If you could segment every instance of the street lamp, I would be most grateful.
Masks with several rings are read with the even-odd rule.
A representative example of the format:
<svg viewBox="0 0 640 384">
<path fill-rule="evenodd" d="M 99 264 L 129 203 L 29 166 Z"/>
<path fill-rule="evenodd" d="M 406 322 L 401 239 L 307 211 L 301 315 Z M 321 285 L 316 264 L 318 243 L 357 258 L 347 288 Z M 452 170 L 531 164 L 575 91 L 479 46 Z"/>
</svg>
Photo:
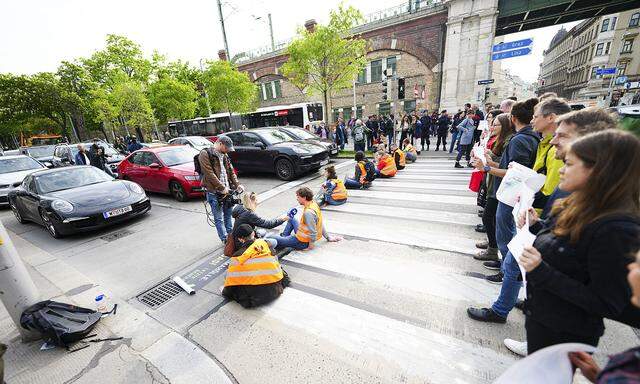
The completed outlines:
<svg viewBox="0 0 640 384">
<path fill-rule="evenodd" d="M 270 35 L 271 45 L 272 51 L 275 51 L 275 43 L 272 25 L 272 22 L 271 13 L 268 13 L 268 23 Z M 257 21 L 263 21 L 261 16 L 250 15 Z"/>
</svg>

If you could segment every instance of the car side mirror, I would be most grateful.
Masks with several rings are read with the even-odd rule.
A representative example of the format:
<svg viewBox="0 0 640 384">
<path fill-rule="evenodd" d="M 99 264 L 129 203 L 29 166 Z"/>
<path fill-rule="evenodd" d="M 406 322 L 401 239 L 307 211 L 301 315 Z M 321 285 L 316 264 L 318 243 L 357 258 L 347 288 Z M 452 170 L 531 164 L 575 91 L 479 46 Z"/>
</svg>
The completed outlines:
<svg viewBox="0 0 640 384">
<path fill-rule="evenodd" d="M 71 162 L 69 158 L 67 157 L 63 157 L 59 160 L 63 163 L 66 164 L 70 164 Z"/>
<path fill-rule="evenodd" d="M 151 163 L 149 166 L 150 168 L 155 169 L 160 169 L 161 167 L 161 165 L 157 163 Z"/>
<path fill-rule="evenodd" d="M 261 149 L 265 149 L 266 147 L 266 145 L 262 142 L 256 142 L 253 146 Z"/>
</svg>

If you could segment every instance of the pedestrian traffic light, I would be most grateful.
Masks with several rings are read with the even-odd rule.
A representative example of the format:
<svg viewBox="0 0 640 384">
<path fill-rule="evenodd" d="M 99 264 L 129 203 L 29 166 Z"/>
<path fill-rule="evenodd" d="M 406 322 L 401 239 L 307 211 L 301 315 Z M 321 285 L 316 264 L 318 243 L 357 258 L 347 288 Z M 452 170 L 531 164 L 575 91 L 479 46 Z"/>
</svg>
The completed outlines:
<svg viewBox="0 0 640 384">
<path fill-rule="evenodd" d="M 387 78 L 388 74 L 388 70 L 385 69 L 383 72 L 382 77 L 382 92 L 383 92 L 382 96 L 382 100 L 388 100 L 388 83 Z"/>
<path fill-rule="evenodd" d="M 484 98 L 486 101 L 489 97 L 490 91 L 490 87 L 485 87 Z"/>
<path fill-rule="evenodd" d="M 398 99 L 402 100 L 403 99 L 405 98 L 405 79 L 403 78 L 399 78 L 398 81 Z"/>
</svg>

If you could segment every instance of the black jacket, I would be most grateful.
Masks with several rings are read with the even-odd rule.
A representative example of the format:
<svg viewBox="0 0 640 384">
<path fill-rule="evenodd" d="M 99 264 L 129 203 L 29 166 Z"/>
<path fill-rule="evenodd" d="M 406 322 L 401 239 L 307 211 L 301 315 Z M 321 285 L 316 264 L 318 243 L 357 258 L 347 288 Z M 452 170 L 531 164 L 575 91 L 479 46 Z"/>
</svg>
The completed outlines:
<svg viewBox="0 0 640 384">
<path fill-rule="evenodd" d="M 526 315 L 538 322 L 555 330 L 583 336 L 601 336 L 604 331 L 603 317 L 629 323 L 629 310 L 631 290 L 627 280 L 627 265 L 633 261 L 633 257 L 640 248 L 640 217 L 629 215 L 617 214 L 602 218 L 586 226 L 576 244 L 570 244 L 569 239 L 555 236 L 552 231 L 555 226 L 555 217 L 551 217 L 538 235 L 533 245 L 542 255 L 543 262 L 535 269 L 527 274 L 527 292 Z"/>
<path fill-rule="evenodd" d="M 449 124 L 451 123 L 449 118 L 446 116 L 440 116 L 438 119 L 438 132 L 446 132 L 448 129 Z"/>
<path fill-rule="evenodd" d="M 235 245 L 235 249 L 239 249 L 241 246 L 235 234 L 240 225 L 245 224 L 251 225 L 254 229 L 257 227 L 271 229 L 276 227 L 285 222 L 278 218 L 270 220 L 267 220 L 260 217 L 253 212 L 247 209 L 242 205 L 239 204 L 234 207 L 232 211 L 232 216 L 234 219 L 234 225 L 232 231 L 234 241 Z"/>
</svg>

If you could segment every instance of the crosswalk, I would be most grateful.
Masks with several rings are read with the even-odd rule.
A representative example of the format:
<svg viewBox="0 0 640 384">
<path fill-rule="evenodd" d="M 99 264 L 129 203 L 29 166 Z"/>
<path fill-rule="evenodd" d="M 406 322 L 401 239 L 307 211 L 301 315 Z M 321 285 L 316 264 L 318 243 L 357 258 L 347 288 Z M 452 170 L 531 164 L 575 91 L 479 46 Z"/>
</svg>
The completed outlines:
<svg viewBox="0 0 640 384">
<path fill-rule="evenodd" d="M 240 383 L 371 383 L 490 383 L 518 359 L 501 344 L 504 338 L 522 339 L 524 335 L 524 316 L 515 310 L 504 325 L 479 323 L 466 318 L 467 306 L 487 306 L 497 297 L 500 287 L 486 282 L 484 276 L 490 273 L 471 257 L 476 252 L 475 243 L 484 237 L 473 229 L 481 221 L 477 214 L 476 197 L 467 187 L 471 170 L 453 168 L 453 160 L 445 153 L 424 152 L 415 164 L 410 164 L 393 179 L 375 180 L 370 190 L 350 190 L 347 204 L 323 208 L 326 229 L 331 233 L 342 235 L 345 239 L 338 243 L 321 243 L 312 251 L 290 253 L 281 261 L 293 283 L 278 300 L 264 307 L 248 311 L 233 303 L 225 305 L 190 332 L 201 345 L 208 346 Z M 340 177 L 353 175 L 353 167 L 342 167 Z M 274 203 L 274 209 L 284 211 L 290 202 Z M 632 335 L 627 329 L 613 338 Z M 317 181 L 309 187 L 317 188 Z"/>
</svg>

